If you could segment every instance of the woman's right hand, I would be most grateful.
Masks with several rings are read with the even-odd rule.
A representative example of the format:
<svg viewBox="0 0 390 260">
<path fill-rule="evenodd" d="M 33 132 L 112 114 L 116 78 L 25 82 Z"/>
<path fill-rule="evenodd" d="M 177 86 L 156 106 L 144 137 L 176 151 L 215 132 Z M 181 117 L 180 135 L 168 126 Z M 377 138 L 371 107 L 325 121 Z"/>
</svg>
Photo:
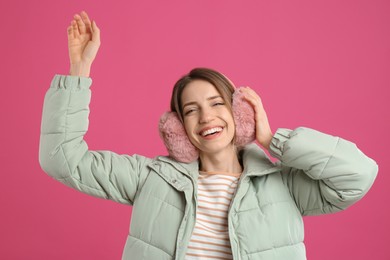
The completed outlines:
<svg viewBox="0 0 390 260">
<path fill-rule="evenodd" d="M 89 77 L 90 72 L 90 68 L 97 54 L 100 44 L 100 31 L 95 22 L 93 21 L 91 22 L 86 12 L 83 11 L 79 14 L 75 14 L 70 26 L 67 28 L 68 34 L 68 43 L 70 62 L 70 75 L 76 76 L 80 76 Z"/>
</svg>

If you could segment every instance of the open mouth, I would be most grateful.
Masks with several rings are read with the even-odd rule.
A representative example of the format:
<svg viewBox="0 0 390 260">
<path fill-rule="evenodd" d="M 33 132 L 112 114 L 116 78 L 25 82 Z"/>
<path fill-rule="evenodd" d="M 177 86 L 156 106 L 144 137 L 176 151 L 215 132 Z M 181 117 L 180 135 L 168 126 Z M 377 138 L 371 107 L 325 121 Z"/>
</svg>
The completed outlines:
<svg viewBox="0 0 390 260">
<path fill-rule="evenodd" d="M 209 129 L 208 129 L 200 132 L 199 134 L 203 137 L 210 136 L 221 132 L 224 129 L 221 127 L 214 127 Z"/>
</svg>

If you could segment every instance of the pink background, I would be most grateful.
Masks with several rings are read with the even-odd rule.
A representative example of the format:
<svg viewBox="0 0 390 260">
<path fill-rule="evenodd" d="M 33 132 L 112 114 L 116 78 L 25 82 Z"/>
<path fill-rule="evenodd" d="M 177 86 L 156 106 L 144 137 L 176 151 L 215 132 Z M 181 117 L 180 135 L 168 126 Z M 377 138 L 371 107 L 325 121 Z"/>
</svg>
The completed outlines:
<svg viewBox="0 0 390 260">
<path fill-rule="evenodd" d="M 91 74 L 94 81 L 89 130 L 86 139 L 91 149 L 152 156 L 166 153 L 157 131 L 158 118 L 167 109 L 172 86 L 180 76 L 196 66 L 212 67 L 226 74 L 238 85 L 249 85 L 261 94 L 273 131 L 280 127 L 293 128 L 306 126 L 353 141 L 369 156 L 376 160 L 380 168 L 379 175 L 371 191 L 358 203 L 346 211 L 331 215 L 305 218 L 307 254 L 309 259 L 390 259 L 389 235 L 390 219 L 389 159 L 385 149 L 389 147 L 390 49 L 390 2 L 385 0 L 355 1 L 232 1 L 222 0 L 200 1 L 100 1 L 60 0 L 52 1 L 4 1 L 0 2 L 1 38 L 1 128 L 0 141 L 2 150 L 0 158 L 2 167 L 0 187 L 1 192 L 0 259 L 120 259 L 128 230 L 131 208 L 123 205 L 87 196 L 72 190 L 48 177 L 41 169 L 38 162 L 38 150 L 42 107 L 44 95 L 54 74 L 67 74 L 69 66 L 68 62 L 66 28 L 75 12 L 86 9 L 102 30 L 102 45 Z"/>
</svg>

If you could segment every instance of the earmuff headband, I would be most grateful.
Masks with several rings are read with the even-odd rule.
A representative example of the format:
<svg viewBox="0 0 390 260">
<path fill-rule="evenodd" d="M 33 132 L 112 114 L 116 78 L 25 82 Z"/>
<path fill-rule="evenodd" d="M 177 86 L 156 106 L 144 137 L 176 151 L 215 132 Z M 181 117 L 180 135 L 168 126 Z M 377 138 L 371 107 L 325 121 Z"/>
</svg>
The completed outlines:
<svg viewBox="0 0 390 260">
<path fill-rule="evenodd" d="M 199 151 L 190 141 L 186 133 L 185 129 L 176 112 L 166 112 L 160 117 L 159 128 L 160 135 L 168 151 L 170 157 L 180 162 L 188 163 L 197 160 L 199 156 Z M 234 143 L 239 149 L 255 140 L 255 119 L 253 107 L 245 99 L 239 87 L 237 88 L 233 94 L 232 101 L 232 109 L 235 126 L 235 134 Z"/>
</svg>

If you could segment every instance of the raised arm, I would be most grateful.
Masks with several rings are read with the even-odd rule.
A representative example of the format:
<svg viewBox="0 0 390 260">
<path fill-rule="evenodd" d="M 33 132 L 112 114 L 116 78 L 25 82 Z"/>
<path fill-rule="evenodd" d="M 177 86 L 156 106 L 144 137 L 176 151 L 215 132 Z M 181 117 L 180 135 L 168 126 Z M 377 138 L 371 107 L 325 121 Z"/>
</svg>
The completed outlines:
<svg viewBox="0 0 390 260">
<path fill-rule="evenodd" d="M 95 42 L 87 37 L 88 29 L 79 29 L 89 22 L 85 13 L 83 24 L 77 14 L 72 24 L 72 28 L 68 29 L 70 40 L 71 71 L 73 75 L 56 75 L 46 93 L 43 108 L 39 153 L 39 162 L 44 171 L 55 179 L 71 187 L 87 194 L 127 204 L 133 204 L 139 186 L 145 179 L 148 173 L 148 164 L 151 159 L 136 155 L 131 156 L 118 154 L 108 151 L 90 151 L 84 137 L 88 129 L 89 106 L 91 98 L 91 88 L 92 80 L 86 76 L 90 66 L 80 66 L 84 64 L 91 65 L 98 47 Z M 76 64 L 79 68 L 78 73 L 75 73 Z M 96 27 L 92 25 L 97 33 Z M 81 31 L 75 32 L 76 29 Z"/>
</svg>

